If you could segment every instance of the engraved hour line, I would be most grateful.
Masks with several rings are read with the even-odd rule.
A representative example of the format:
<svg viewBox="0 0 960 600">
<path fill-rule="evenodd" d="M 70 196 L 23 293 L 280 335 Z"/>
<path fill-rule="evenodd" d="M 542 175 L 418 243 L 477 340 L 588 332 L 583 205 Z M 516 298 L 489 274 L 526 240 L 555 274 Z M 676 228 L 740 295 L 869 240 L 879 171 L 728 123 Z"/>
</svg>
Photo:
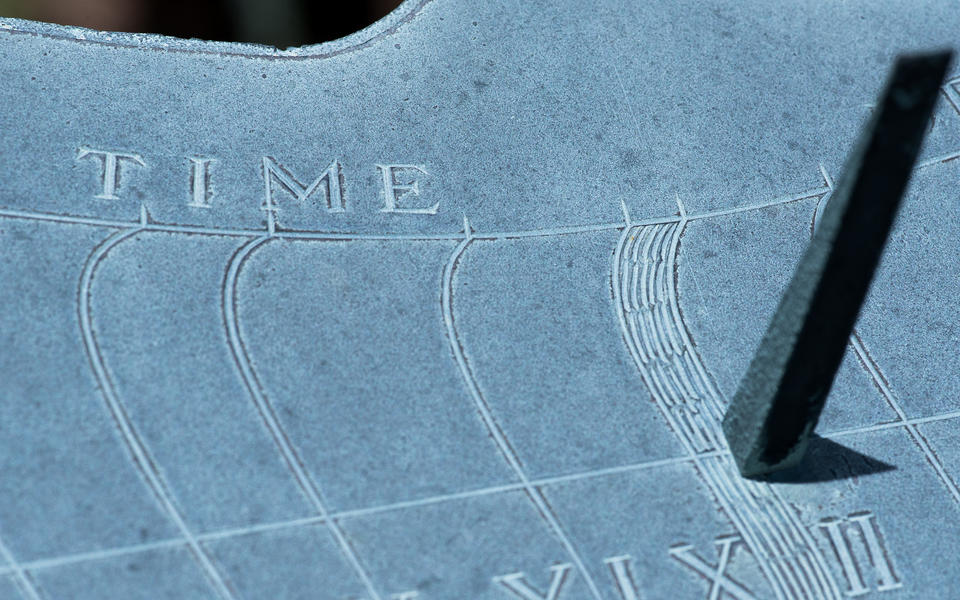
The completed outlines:
<svg viewBox="0 0 960 600">
<path fill-rule="evenodd" d="M 481 392 L 467 360 L 455 326 L 452 301 L 453 295 L 453 280 L 455 269 L 465 250 L 474 241 L 471 228 L 465 216 L 463 239 L 454 250 L 444 268 L 442 277 L 441 308 L 448 338 L 453 355 L 472 400 L 481 417 L 485 427 L 505 460 L 523 484 L 524 490 L 551 531 L 558 539 L 584 580 L 594 598 L 600 600 L 602 596 L 578 553 L 562 528 L 541 490 L 532 484 L 521 464 L 519 459 L 493 415 L 491 410 Z"/>
<path fill-rule="evenodd" d="M 12 553 L 6 545 L 0 539 L 0 557 L 8 565 L 9 572 L 12 576 L 13 582 L 23 597 L 29 600 L 42 600 L 42 598 L 26 569 L 17 561 Z"/>
<path fill-rule="evenodd" d="M 645 363 L 638 353 L 642 349 L 630 343 L 632 335 L 625 319 L 624 311 L 620 308 L 624 301 L 622 294 L 619 272 L 622 254 L 631 231 L 637 231 L 632 227 L 625 227 L 617 243 L 613 259 L 613 271 L 611 277 L 611 288 L 613 292 L 613 302 L 625 344 L 636 365 L 641 365 Z M 687 436 L 679 435 L 678 438 L 686 453 L 688 458 L 696 467 L 700 473 L 708 473 L 703 462 L 703 457 L 699 456 Z M 681 431 L 674 414 L 669 410 L 664 410 L 662 413 L 674 431 Z M 717 497 L 725 507 L 726 502 L 718 493 Z M 762 569 L 764 561 L 759 561 Z M 625 214 L 625 218 L 629 219 L 629 215 Z M 771 574 L 767 574 L 768 578 L 772 578 Z M 727 511 L 733 516 L 733 511 Z M 774 591 L 779 594 L 775 586 Z"/>
<path fill-rule="evenodd" d="M 135 466 L 170 520 L 174 523 L 210 584 L 222 600 L 233 600 L 233 595 L 225 581 L 204 549 L 190 530 L 176 506 L 146 445 L 136 430 L 111 381 L 93 331 L 90 301 L 92 280 L 99 264 L 113 248 L 122 242 L 142 232 L 141 228 L 116 232 L 106 238 L 89 256 L 83 268 L 78 291 L 78 314 L 84 347 L 101 394 Z"/>
<path fill-rule="evenodd" d="M 960 490 L 954 480 L 946 472 L 941 460 L 933 451 L 928 441 L 919 431 L 915 422 L 908 419 L 896 395 L 888 384 L 886 379 L 876 362 L 863 343 L 859 333 L 855 330 L 851 338 L 851 343 L 863 367 L 871 377 L 883 396 L 896 413 L 899 419 L 915 443 L 922 451 L 931 467 L 936 471 L 938 477 L 953 497 L 956 502 L 960 503 Z"/>
<path fill-rule="evenodd" d="M 239 248 L 229 261 L 225 274 L 222 289 L 222 310 L 227 339 L 235 364 L 254 404 L 264 424 L 292 475 L 313 508 L 326 526 L 333 539 L 368 593 L 374 600 L 381 598 L 335 518 L 330 517 L 321 493 L 316 483 L 310 475 L 283 427 L 255 371 L 240 333 L 236 308 L 238 275 L 247 259 L 259 248 L 270 241 L 272 237 L 261 237 L 252 239 Z"/>
<path fill-rule="evenodd" d="M 636 227 L 624 229 L 614 253 L 611 280 L 613 301 L 627 348 L 658 406 L 721 504 L 758 558 L 758 565 L 772 585 L 776 596 L 839 596 L 839 591 L 829 578 L 823 558 L 816 551 L 812 539 L 786 508 L 776 503 L 779 499 L 766 488 L 744 482 L 734 473 L 729 473 L 730 464 L 723 459 L 700 461 L 696 455 L 718 444 L 722 434 L 712 432 L 709 425 L 719 421 L 719 400 L 700 361 L 689 353 L 692 343 L 683 325 L 675 301 L 670 302 L 670 318 L 660 313 L 642 314 L 636 292 L 637 284 L 642 288 L 639 300 L 647 310 L 663 309 L 663 300 L 656 297 L 665 294 L 667 300 L 674 297 L 674 261 L 680 233 L 686 225 L 685 208 L 678 198 L 681 220 L 677 225 L 654 227 Z M 620 263 L 638 261 L 637 251 L 642 245 L 644 258 L 642 276 L 632 269 L 633 285 L 627 288 L 632 272 Z M 640 313 L 643 336 L 626 323 L 628 313 L 633 317 Z M 673 366 L 667 365 L 667 372 L 681 377 L 670 382 L 660 363 L 669 359 L 673 353 Z M 710 434 L 708 439 L 690 434 L 699 430 Z M 677 360 L 687 368 L 696 369 L 687 375 Z M 677 333 L 670 328 L 670 322 L 676 322 Z M 664 271 L 669 274 L 664 289 Z M 798 546 L 808 553 L 791 550 Z M 676 336 L 684 340 L 680 346 Z"/>
<path fill-rule="evenodd" d="M 327 518 L 338 519 L 367 516 L 461 500 L 524 490 L 525 483 L 513 483 L 369 507 L 339 511 L 328 514 Z M 20 567 L 26 571 L 47 569 L 102 559 L 132 555 L 158 549 L 182 547 L 188 542 L 182 538 L 171 538 L 165 540 L 34 560 L 20 563 Z M 643 470 L 673 465 L 693 463 L 692 457 L 684 455 L 676 457 L 636 463 L 532 480 L 533 487 L 540 487 L 635 472 Z M 325 522 L 321 517 L 307 517 L 195 534 L 195 539 L 201 542 L 224 540 L 242 536 L 301 527 L 314 526 Z M 830 432 L 821 435 L 826 438 L 834 438 L 902 427 L 904 423 L 895 421 Z M 960 418 L 960 411 L 953 411 L 943 414 L 912 419 L 910 423 L 919 424 Z M 701 458 L 724 456 L 730 455 L 726 449 L 699 454 Z M 8 576 L 16 573 L 12 567 L 0 567 L 0 576 Z"/>
<path fill-rule="evenodd" d="M 920 432 L 914 423 L 910 423 L 897 396 L 890 386 L 887 378 L 876 361 L 863 342 L 859 331 L 855 326 L 849 341 L 862 367 L 869 375 L 887 403 L 894 411 L 915 444 L 921 450 L 930 466 L 935 470 L 937 476 L 956 502 L 960 504 L 960 489 L 954 479 L 947 474 L 942 462 L 931 447 L 928 441 Z M 818 218 L 829 199 L 829 195 L 821 199 L 818 203 L 814 218 L 814 228 L 818 222 Z M 834 183 L 821 162 L 820 169 L 832 193 Z"/>
</svg>

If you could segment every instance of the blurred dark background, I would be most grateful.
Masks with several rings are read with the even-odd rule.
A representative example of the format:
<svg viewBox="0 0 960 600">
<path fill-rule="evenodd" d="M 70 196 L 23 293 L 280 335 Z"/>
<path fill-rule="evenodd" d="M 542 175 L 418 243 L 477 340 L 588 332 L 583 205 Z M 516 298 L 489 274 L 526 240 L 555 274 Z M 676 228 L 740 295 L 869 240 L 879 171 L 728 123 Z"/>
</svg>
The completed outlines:
<svg viewBox="0 0 960 600">
<path fill-rule="evenodd" d="M 393 10 L 402 0 L 91 0 L 0 0 L 0 16 L 21 18 L 114 31 L 157 33 L 180 37 L 268 44 L 281 48 L 317 43 L 338 38 L 362 29 Z"/>
</svg>

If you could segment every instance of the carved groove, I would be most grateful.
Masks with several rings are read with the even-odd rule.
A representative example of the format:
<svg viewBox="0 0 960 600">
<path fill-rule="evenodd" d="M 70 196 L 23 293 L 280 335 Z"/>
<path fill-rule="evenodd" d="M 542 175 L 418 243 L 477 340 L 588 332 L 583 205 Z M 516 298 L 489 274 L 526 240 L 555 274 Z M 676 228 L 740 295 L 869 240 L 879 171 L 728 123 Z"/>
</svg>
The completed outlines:
<svg viewBox="0 0 960 600">
<path fill-rule="evenodd" d="M 162 510 L 178 529 L 185 540 L 188 548 L 214 590 L 222 600 L 233 600 L 234 596 L 224 578 L 185 522 L 148 448 L 135 427 L 114 387 L 106 368 L 105 362 L 93 332 L 90 300 L 92 279 L 98 266 L 111 250 L 122 242 L 140 233 L 142 229 L 130 229 L 112 234 L 93 250 L 83 268 L 78 291 L 78 314 L 83 343 L 101 395 L 127 449 L 132 462 L 159 503 Z"/>
<path fill-rule="evenodd" d="M 533 484 L 527 475 L 516 452 L 493 415 L 490 407 L 483 395 L 466 357 L 462 342 L 456 330 L 453 307 L 453 281 L 455 270 L 462 255 L 474 239 L 470 235 L 469 225 L 465 224 L 465 238 L 454 250 L 443 271 L 441 297 L 441 307 L 448 338 L 454 358 L 467 388 L 486 429 L 503 457 L 522 483 L 524 490 L 542 519 L 564 548 L 596 600 L 601 600 L 602 597 L 593 579 L 546 499 L 541 489 Z"/>
<path fill-rule="evenodd" d="M 362 584 L 372 600 L 382 600 L 369 576 L 336 520 L 331 518 L 318 486 L 307 470 L 292 441 L 283 427 L 253 365 L 240 331 L 236 308 L 237 302 L 237 284 L 239 273 L 247 259 L 259 248 L 275 238 L 271 237 L 261 237 L 250 240 L 236 251 L 228 262 L 222 288 L 222 311 L 227 340 L 236 367 L 265 428 L 269 433 L 289 470 L 315 512 L 325 525 L 338 548 Z"/>
<path fill-rule="evenodd" d="M 694 348 L 683 320 L 678 301 L 676 255 L 687 219 L 680 222 L 626 227 L 615 251 L 611 282 L 616 310 L 625 342 L 643 381 L 675 434 L 693 458 L 700 475 L 753 554 L 778 599 L 837 599 L 842 596 L 819 549 L 791 509 L 768 484 L 742 479 L 729 456 L 716 453 L 728 450 L 720 426 L 725 404 Z"/>
</svg>

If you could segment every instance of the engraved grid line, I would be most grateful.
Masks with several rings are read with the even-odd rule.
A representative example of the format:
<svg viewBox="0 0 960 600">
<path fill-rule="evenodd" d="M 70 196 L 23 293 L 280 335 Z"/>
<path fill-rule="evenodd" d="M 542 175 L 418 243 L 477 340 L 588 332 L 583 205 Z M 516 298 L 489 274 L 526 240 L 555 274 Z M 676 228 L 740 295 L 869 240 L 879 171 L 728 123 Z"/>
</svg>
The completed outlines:
<svg viewBox="0 0 960 600">
<path fill-rule="evenodd" d="M 42 600 L 42 596 L 34 583 L 31 579 L 30 575 L 25 567 L 17 561 L 10 549 L 0 539 L 0 557 L 8 565 L 4 568 L 19 592 L 25 600 Z M 1 568 L 0 572 L 4 572 Z"/>
<path fill-rule="evenodd" d="M 902 406 L 897 396 L 890 386 L 887 379 L 875 358 L 871 354 L 863 342 L 859 330 L 855 327 L 852 332 L 849 342 L 859 360 L 861 366 L 871 378 L 875 386 L 888 405 L 893 410 L 911 438 L 935 472 L 938 478 L 953 498 L 955 502 L 960 503 L 960 490 L 955 480 L 948 475 L 941 460 L 932 449 L 928 441 L 919 431 L 915 424 L 910 423 Z M 821 163 L 820 170 L 831 191 L 819 200 L 815 213 L 812 229 L 816 227 L 819 217 L 833 192 L 835 183 Z"/>
<path fill-rule="evenodd" d="M 506 493 L 524 491 L 524 483 L 518 482 L 375 506 L 331 512 L 326 518 L 341 520 L 418 508 L 430 505 Z M 32 560 L 18 563 L 25 572 L 55 568 L 68 565 L 131 555 L 163 548 L 185 547 L 189 541 L 181 537 L 139 544 Z M 604 477 L 629 474 L 640 471 L 693 463 L 695 458 L 689 454 L 675 457 L 640 462 L 530 480 L 531 485 L 538 488 Z M 293 528 L 321 525 L 325 521 L 317 516 L 313 516 L 193 534 L 198 542 L 218 541 L 248 535 Z M 956 419 L 960 419 L 960 410 L 930 416 L 910 419 L 906 422 L 892 421 L 822 433 L 822 437 L 832 439 L 900 428 L 909 424 L 918 425 Z M 700 458 L 729 456 L 729 451 L 725 449 L 698 454 Z M 15 573 L 13 566 L 0 566 L 0 576 L 9 576 Z"/>
<path fill-rule="evenodd" d="M 227 229 L 193 226 L 171 225 L 103 219 L 0 208 L 0 217 L 105 227 L 127 230 L 137 224 L 140 231 L 157 231 L 215 236 L 248 237 L 262 233 L 255 230 Z M 410 241 L 444 239 L 460 239 L 463 233 L 430 235 L 418 234 L 379 235 L 326 232 L 279 231 L 275 237 L 294 239 L 348 240 L 363 239 Z M 377 507 L 334 513 L 328 517 L 334 519 L 412 507 L 427 503 L 439 502 L 478 495 L 522 489 L 522 485 L 504 485 L 470 492 L 453 494 Z M 473 238 L 479 240 L 492 240 L 574 234 L 583 232 L 626 229 L 622 223 L 603 223 L 594 225 L 483 234 L 473 234 Z M 755 204 L 688 215 L 687 220 L 704 219 L 776 206 L 827 194 L 831 189 L 828 177 L 828 186 Z M 877 424 L 825 434 L 826 437 L 878 431 L 902 426 L 908 428 L 921 424 L 960 417 L 960 411 L 953 411 L 937 415 Z M 184 538 L 89 553 L 83 553 L 62 558 L 62 564 L 147 550 L 158 547 L 172 547 L 189 545 L 189 540 Z M 194 536 L 200 541 L 245 534 L 252 531 L 319 523 L 323 519 L 309 518 L 236 530 L 226 530 L 222 533 L 201 534 Z M 533 485 L 538 486 L 612 473 L 628 472 L 649 465 L 641 464 L 602 469 L 597 471 L 534 481 Z M 920 169 L 960 158 L 960 151 L 920 162 L 915 168 Z M 58 565 L 61 558 L 32 561 L 23 567 L 23 571 Z M 677 222 L 678 218 L 673 216 L 638 221 L 632 225 L 647 225 Z M 0 567 L 0 574 L 12 576 L 18 572 L 13 566 Z M 682 462 L 692 460 L 686 456 L 675 460 Z M 956 488 L 950 484 L 946 478 L 945 486 Z"/>
<path fill-rule="evenodd" d="M 91 252 L 82 270 L 78 292 L 77 308 L 83 343 L 101 395 L 125 445 L 135 468 L 141 475 L 163 511 L 181 533 L 192 555 L 216 594 L 224 600 L 232 600 L 234 596 L 225 580 L 191 531 L 177 508 L 157 466 L 145 443 L 139 434 L 119 397 L 107 372 L 104 360 L 93 332 L 90 301 L 92 280 L 99 264 L 114 247 L 141 232 L 140 228 L 117 232 L 108 237 Z"/>
<path fill-rule="evenodd" d="M 317 483 L 309 473 L 302 459 L 280 421 L 255 370 L 240 332 L 236 307 L 239 274 L 247 259 L 256 251 L 274 238 L 267 236 L 252 239 L 240 247 L 231 257 L 226 268 L 222 289 L 222 311 L 227 340 L 235 364 L 251 399 L 263 423 L 288 469 L 313 509 L 325 525 L 335 544 L 373 600 L 380 600 L 380 595 L 336 519 L 329 518 L 329 513 Z"/>
<path fill-rule="evenodd" d="M 451 351 L 476 409 L 480 414 L 482 422 L 502 455 L 521 482 L 522 488 L 547 526 L 558 539 L 588 587 L 592 596 L 597 600 L 602 598 L 596 584 L 575 547 L 563 528 L 541 489 L 532 484 L 523 467 L 516 452 L 498 423 L 480 389 L 477 381 L 468 362 L 454 322 L 453 299 L 453 280 L 456 267 L 464 252 L 474 240 L 469 223 L 465 216 L 463 239 L 451 255 L 444 268 L 442 277 L 441 308 Z"/>
<path fill-rule="evenodd" d="M 919 431 L 916 425 L 909 421 L 896 395 L 890 387 L 885 376 L 874 358 L 863 343 L 859 333 L 855 329 L 850 341 L 863 367 L 873 380 L 882 395 L 889 405 L 896 413 L 911 438 L 924 455 L 928 463 L 956 502 L 960 503 L 960 490 L 954 480 L 946 473 L 943 463 L 933 451 L 929 443 Z"/>
</svg>

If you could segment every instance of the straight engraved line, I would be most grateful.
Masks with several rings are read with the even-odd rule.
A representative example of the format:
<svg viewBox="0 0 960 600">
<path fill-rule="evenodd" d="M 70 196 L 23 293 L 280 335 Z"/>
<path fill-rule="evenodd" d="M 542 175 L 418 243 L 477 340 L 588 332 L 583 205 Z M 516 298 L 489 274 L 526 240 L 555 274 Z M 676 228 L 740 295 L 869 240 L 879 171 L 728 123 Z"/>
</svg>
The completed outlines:
<svg viewBox="0 0 960 600">
<path fill-rule="evenodd" d="M 889 386 L 878 365 L 864 345 L 858 333 L 855 329 L 850 339 L 857 355 L 888 403 L 894 410 L 914 441 L 924 454 L 927 460 L 934 469 L 944 485 L 958 503 L 960 503 L 960 492 L 955 481 L 947 474 L 940 460 L 933 451 L 928 442 L 919 432 L 915 424 L 909 422 L 905 413 L 897 397 Z"/>
<path fill-rule="evenodd" d="M 236 308 L 238 275 L 246 260 L 259 248 L 274 238 L 267 236 L 252 239 L 239 248 L 230 259 L 225 273 L 222 291 L 223 318 L 229 346 L 240 375 L 259 414 L 295 480 L 320 518 L 326 523 L 329 532 L 370 596 L 375 600 L 380 600 L 380 596 L 345 535 L 334 519 L 330 519 L 328 511 L 316 483 L 310 475 L 276 414 L 273 406 L 266 394 L 254 368 L 240 333 Z"/>
<path fill-rule="evenodd" d="M 789 203 L 796 202 L 815 197 L 828 193 L 830 190 L 826 185 L 797 194 L 786 196 L 782 196 L 775 199 L 763 202 L 726 209 L 718 209 L 689 215 L 686 220 L 696 220 L 721 216 L 762 209 Z"/>
<path fill-rule="evenodd" d="M 132 227 L 137 226 L 138 222 L 128 222 L 116 220 L 111 220 L 89 217 L 40 212 L 41 211 L 29 211 L 5 208 L 0 208 L 0 216 L 14 218 L 54 222 L 70 224 L 81 224 L 95 226 L 101 226 L 126 229 Z"/>
<path fill-rule="evenodd" d="M 328 515 L 329 520 L 366 516 L 432 505 L 447 502 L 525 490 L 525 484 L 519 482 L 436 496 L 370 507 L 333 512 Z M 20 563 L 20 567 L 25 571 L 48 569 L 78 563 L 136 554 L 159 549 L 184 546 L 188 542 L 182 538 L 172 538 L 166 540 L 36 560 Z M 695 462 L 693 456 L 686 455 L 664 459 L 660 459 L 531 480 L 530 485 L 537 487 L 569 483 L 602 477 L 627 474 L 643 470 Z M 202 542 L 222 540 L 247 535 L 320 524 L 324 523 L 324 518 L 316 516 L 194 534 L 195 539 Z M 895 421 L 823 433 L 822 437 L 833 439 L 845 436 L 904 427 L 907 423 Z M 921 424 L 960 418 L 960 411 L 953 411 L 943 414 L 912 419 L 908 423 Z M 729 457 L 728 449 L 699 453 L 700 458 Z M 0 576 L 15 575 L 15 569 L 11 566 L 0 568 Z"/>
<path fill-rule="evenodd" d="M 262 236 L 265 232 L 253 229 L 219 228 L 188 225 L 166 224 L 151 222 L 142 227 L 139 221 L 110 220 L 78 216 L 0 208 L 0 217 L 125 229 L 136 227 L 146 231 L 247 238 Z M 347 232 L 297 231 L 277 230 L 273 236 L 278 239 L 343 241 L 356 240 L 391 241 L 409 241 L 460 240 L 464 235 L 460 232 L 429 234 L 424 233 L 406 234 L 372 234 Z M 622 230 L 626 225 L 621 222 L 615 222 L 525 230 L 476 233 L 473 238 L 479 240 L 497 240 L 568 235 L 601 231 Z M 794 202 L 821 194 L 820 188 L 793 196 L 787 196 L 763 203 L 687 215 L 687 220 L 696 220 L 754 210 Z M 640 220 L 630 224 L 636 226 L 662 224 L 680 221 L 678 216 L 674 215 Z"/>
<path fill-rule="evenodd" d="M 188 545 L 188 541 L 183 538 L 171 538 L 158 541 L 119 547 L 103 550 L 85 552 L 57 557 L 35 560 L 23 565 L 25 569 L 33 571 L 55 568 L 75 564 L 139 554 L 162 549 L 181 548 Z M 195 538 L 199 541 L 205 541 L 203 534 L 195 534 Z M 5 574 L 1 569 L 0 574 Z"/>
<path fill-rule="evenodd" d="M 945 163 L 960 158 L 960 150 L 947 154 L 929 159 L 919 163 L 916 166 L 917 169 L 923 168 L 942 163 Z"/>
<path fill-rule="evenodd" d="M 897 397 L 889 385 L 877 362 L 865 346 L 858 330 L 854 328 L 849 341 L 855 352 L 862 366 L 867 372 L 888 404 L 896 413 L 900 422 L 904 424 L 907 431 L 914 442 L 923 453 L 927 461 L 934 469 L 938 477 L 956 502 L 960 503 L 960 490 L 954 480 L 947 474 L 942 462 L 933 450 L 928 441 L 919 431 L 915 424 L 910 422 Z M 920 166 L 928 166 L 949 161 L 960 157 L 960 152 L 956 152 L 923 162 Z M 820 169 L 832 193 L 834 185 L 822 163 Z M 816 215 L 814 223 L 816 226 Z M 818 205 L 818 210 L 822 208 Z"/>
<path fill-rule="evenodd" d="M 441 308 L 449 342 L 454 357 L 473 402 L 488 432 L 511 468 L 523 484 L 523 488 L 552 532 L 559 540 L 580 573 L 594 598 L 601 600 L 602 597 L 592 577 L 572 543 L 562 528 L 541 490 L 533 485 L 524 470 L 517 455 L 511 447 L 481 392 L 468 363 L 455 326 L 452 303 L 454 271 L 463 253 L 472 242 L 471 230 L 465 218 L 464 227 L 464 238 L 452 253 L 443 270 L 441 297 Z"/>
<path fill-rule="evenodd" d="M 117 232 L 106 238 L 89 256 L 82 271 L 78 293 L 78 314 L 84 346 L 101 394 L 137 469 L 141 474 L 167 515 L 179 530 L 210 583 L 219 596 L 226 600 L 232 600 L 233 594 L 205 551 L 191 532 L 175 505 L 145 444 L 141 439 L 115 390 L 106 370 L 105 364 L 93 332 L 90 301 L 92 279 L 99 264 L 113 247 L 143 231 L 138 228 Z"/>
<path fill-rule="evenodd" d="M 17 561 L 7 546 L 0 539 L 0 556 L 9 566 L 0 571 L 13 576 L 14 583 L 23 596 L 30 600 L 42 600 L 40 593 L 30 578 L 27 568 Z"/>
</svg>

